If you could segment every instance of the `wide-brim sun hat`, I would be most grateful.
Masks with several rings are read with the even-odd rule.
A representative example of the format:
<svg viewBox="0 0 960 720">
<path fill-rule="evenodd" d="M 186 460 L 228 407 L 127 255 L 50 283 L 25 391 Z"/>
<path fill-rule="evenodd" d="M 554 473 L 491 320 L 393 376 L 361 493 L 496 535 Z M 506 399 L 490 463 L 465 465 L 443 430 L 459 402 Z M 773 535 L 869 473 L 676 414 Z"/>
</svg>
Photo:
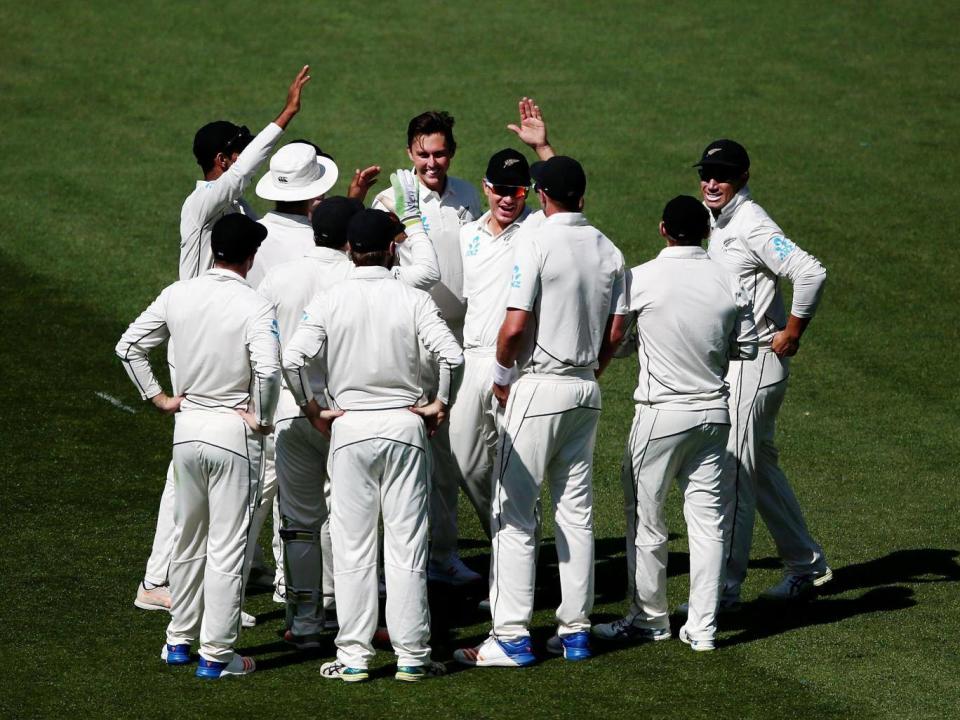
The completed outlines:
<svg viewBox="0 0 960 720">
<path fill-rule="evenodd" d="M 313 199 L 324 194 L 334 186 L 338 178 L 338 169 L 333 159 L 317 154 L 315 148 L 305 143 L 290 143 L 277 151 L 271 159 L 269 171 L 261 177 L 256 186 L 256 195 L 266 200 L 294 202 Z"/>
</svg>

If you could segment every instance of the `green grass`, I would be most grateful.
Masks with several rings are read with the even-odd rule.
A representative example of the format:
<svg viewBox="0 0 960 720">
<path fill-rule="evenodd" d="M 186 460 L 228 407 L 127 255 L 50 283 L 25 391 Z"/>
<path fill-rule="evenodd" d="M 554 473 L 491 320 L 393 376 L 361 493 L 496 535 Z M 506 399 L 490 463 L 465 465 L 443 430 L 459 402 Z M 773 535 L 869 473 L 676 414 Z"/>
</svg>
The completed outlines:
<svg viewBox="0 0 960 720">
<path fill-rule="evenodd" d="M 955 70 L 960 6 L 952 2 L 698 3 L 359 3 L 278 8 L 267 3 L 9 4 L 0 7 L 0 290 L 2 294 L 0 417 L 8 431 L 0 499 L 5 521 L 0 538 L 0 717 L 266 714 L 368 717 L 787 717 L 940 718 L 954 715 L 960 699 L 958 516 L 957 348 L 958 258 L 954 246 L 960 99 Z M 240 637 L 261 667 L 251 678 L 208 685 L 158 662 L 165 618 L 133 609 L 132 596 L 149 549 L 172 425 L 140 404 L 111 350 L 126 324 L 176 275 L 179 207 L 197 177 L 189 146 L 197 126 L 220 116 L 260 127 L 277 115 L 292 74 L 307 61 L 314 75 L 288 137 L 310 137 L 337 158 L 343 171 L 371 163 L 402 167 L 405 121 L 427 107 L 448 109 L 457 117 L 456 175 L 478 181 L 490 153 L 515 141 L 505 129 L 522 94 L 542 103 L 556 147 L 583 160 L 589 178 L 587 214 L 636 264 L 659 249 L 656 221 L 667 198 L 697 189 L 691 166 L 708 140 L 734 136 L 751 150 L 754 194 L 795 240 L 822 259 L 830 274 L 827 294 L 796 361 L 778 433 L 783 463 L 837 574 L 824 596 L 805 608 L 773 613 L 754 602 L 742 618 L 721 625 L 721 651 L 702 657 L 676 642 L 609 651 L 584 664 L 549 661 L 524 671 L 474 670 L 412 687 L 390 680 L 389 653 L 377 656 L 382 679 L 352 687 L 320 680 L 317 666 L 332 650 L 301 658 L 278 643 L 279 613 L 266 595 L 251 598 L 262 624 Z M 622 500 L 617 471 L 632 412 L 633 361 L 622 361 L 604 379 L 604 408 L 596 456 L 598 619 L 623 612 Z M 465 598 L 435 596 L 437 658 L 486 631 Z M 687 591 L 685 534 L 676 493 L 671 497 L 671 605 Z M 550 632 L 557 579 L 546 544 L 533 633 L 541 642 Z M 780 576 L 767 532 L 758 529 L 746 599 Z M 475 519 L 462 515 L 470 563 L 482 570 L 488 554 Z M 139 410 L 133 416 L 104 403 L 95 392 L 115 395 Z"/>
</svg>

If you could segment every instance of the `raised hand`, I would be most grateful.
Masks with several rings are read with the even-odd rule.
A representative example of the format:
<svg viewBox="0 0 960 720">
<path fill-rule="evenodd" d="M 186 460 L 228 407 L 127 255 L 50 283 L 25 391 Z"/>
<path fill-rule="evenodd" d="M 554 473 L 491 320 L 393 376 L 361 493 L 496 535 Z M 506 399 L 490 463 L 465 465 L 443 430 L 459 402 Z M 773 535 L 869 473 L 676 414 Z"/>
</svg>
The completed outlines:
<svg viewBox="0 0 960 720">
<path fill-rule="evenodd" d="M 507 128 L 516 134 L 520 140 L 533 149 L 541 160 L 547 160 L 555 154 L 549 143 L 546 124 L 543 120 L 540 108 L 532 98 L 522 97 L 518 104 L 520 124 L 508 124 Z"/>
<path fill-rule="evenodd" d="M 285 129 L 289 122 L 299 111 L 301 107 L 301 95 L 303 87 L 310 79 L 309 70 L 309 65 L 304 65 L 295 78 L 289 88 L 285 106 L 275 122 L 280 127 Z"/>
<path fill-rule="evenodd" d="M 381 170 L 381 166 L 371 166 L 361 170 L 356 168 L 346 196 L 363 202 L 371 186 L 375 184 Z"/>
</svg>

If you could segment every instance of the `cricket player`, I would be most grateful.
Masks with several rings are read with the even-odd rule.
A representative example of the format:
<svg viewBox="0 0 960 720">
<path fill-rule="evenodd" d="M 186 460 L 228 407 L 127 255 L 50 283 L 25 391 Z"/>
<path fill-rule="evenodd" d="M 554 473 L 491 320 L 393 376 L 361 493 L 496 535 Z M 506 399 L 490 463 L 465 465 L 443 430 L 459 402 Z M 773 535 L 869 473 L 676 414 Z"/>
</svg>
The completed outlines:
<svg viewBox="0 0 960 720">
<path fill-rule="evenodd" d="M 247 128 L 222 120 L 209 123 L 198 130 L 193 141 L 193 153 L 205 177 L 184 202 L 181 212 L 179 278 L 185 280 L 199 276 L 213 265 L 213 257 L 210 245 L 212 225 L 221 217 L 230 213 L 240 212 L 256 219 L 256 215 L 242 199 L 242 194 L 258 169 L 267 158 L 283 131 L 299 110 L 302 88 L 309 80 L 309 66 L 303 66 L 288 90 L 285 106 L 277 118 L 253 138 Z M 168 571 L 174 538 L 174 486 L 172 462 L 168 469 L 160 504 L 154 539 L 144 578 L 138 588 L 135 605 L 146 610 L 169 610 L 171 603 L 168 581 Z M 174 351 L 168 346 L 168 360 L 175 393 L 177 392 L 176 369 L 170 359 Z"/>
<path fill-rule="evenodd" d="M 771 600 L 792 600 L 807 594 L 833 578 L 822 549 L 808 531 L 798 502 L 778 462 L 778 451 L 774 441 L 776 417 L 785 396 L 791 356 L 797 353 L 801 336 L 815 313 L 827 276 L 819 261 L 794 243 L 752 198 L 748 186 L 750 159 L 743 145 L 723 138 L 707 145 L 698 164 L 701 194 L 711 216 L 712 229 L 708 249 L 710 258 L 738 277 L 752 300 L 759 333 L 759 353 L 755 359 L 731 363 L 729 371 L 731 429 L 728 447 L 737 496 L 730 511 L 732 527 L 720 610 L 727 611 L 738 608 L 752 540 L 755 510 L 760 513 L 775 542 L 786 569 L 784 580 L 761 594 Z M 786 314 L 779 279 L 786 278 L 794 285 L 791 310 Z"/>
<path fill-rule="evenodd" d="M 328 518 L 327 440 L 312 428 L 285 385 L 278 406 L 275 435 L 281 533 L 288 581 L 286 598 L 287 606 L 288 641 L 299 649 L 316 648 L 320 643 L 319 633 L 325 626 L 325 613 L 332 608 L 334 596 L 333 558 Z M 359 199 L 332 196 L 313 209 L 312 224 L 315 246 L 301 258 L 273 267 L 259 287 L 259 292 L 275 305 L 278 317 L 282 347 L 292 337 L 311 298 L 348 277 L 354 266 L 348 257 L 347 226 L 351 218 L 364 207 Z M 397 244 L 410 242 L 413 263 L 391 269 L 394 277 L 414 287 L 427 290 L 440 277 L 435 252 L 419 221 L 395 238 Z M 408 170 L 391 177 L 401 198 L 397 205 L 404 207 L 403 197 L 416 198 L 416 179 Z M 323 362 L 308 364 L 306 372 L 320 404 L 326 407 Z M 411 217 L 419 218 L 418 207 L 409 210 Z"/>
<path fill-rule="evenodd" d="M 356 267 L 348 279 L 311 299 L 297 330 L 284 350 L 283 363 L 287 384 L 307 418 L 322 432 L 331 432 L 328 467 L 331 480 L 331 533 L 334 553 L 335 587 L 339 624 L 337 660 L 321 666 L 322 676 L 352 682 L 367 679 L 378 612 L 377 545 L 379 515 L 383 516 L 387 627 L 397 658 L 397 680 L 414 681 L 442 672 L 443 666 L 430 660 L 428 607 L 426 591 L 428 450 L 426 433 L 443 420 L 456 391 L 463 353 L 429 294 L 396 281 L 391 269 L 395 259 L 395 237 L 404 227 L 381 210 L 357 212 L 347 227 L 351 258 Z M 422 344 L 439 358 L 437 397 L 426 406 L 414 407 L 423 394 L 418 346 Z M 308 359 L 324 355 L 327 362 L 326 391 L 335 410 L 322 410 L 305 369 Z M 404 216 L 404 224 L 418 219 Z"/>
<path fill-rule="evenodd" d="M 191 644 L 200 639 L 198 677 L 212 678 L 253 673 L 255 662 L 234 652 L 240 621 L 245 557 L 249 548 L 250 519 L 258 499 L 261 476 L 262 436 L 270 432 L 280 387 L 279 348 L 275 310 L 244 281 L 267 230 L 242 214 L 229 214 L 215 223 L 210 236 L 214 267 L 199 277 L 172 284 L 132 323 L 115 349 L 142 396 L 167 412 L 176 412 L 173 460 L 175 480 L 175 539 L 170 570 L 174 601 L 161 658 L 170 665 L 189 664 Z M 175 342 L 179 395 L 171 399 L 162 392 L 148 361 L 148 351 L 169 338 Z"/>
<path fill-rule="evenodd" d="M 463 293 L 463 271 L 459 244 L 460 228 L 480 216 L 480 199 L 475 188 L 468 182 L 447 174 L 457 148 L 453 132 L 454 118 L 444 111 L 428 111 L 413 118 L 407 126 L 407 152 L 419 182 L 419 201 L 423 224 L 436 250 L 440 268 L 440 280 L 430 292 L 458 343 L 462 338 L 465 309 Z M 463 563 L 457 551 L 457 503 L 459 491 L 458 473 L 451 451 L 447 425 L 443 424 L 430 440 L 433 460 L 430 506 L 431 553 L 429 573 L 431 580 L 458 585 L 480 581 L 482 577 Z M 393 193 L 386 189 L 376 197 L 372 207 L 393 211 Z M 436 392 L 436 380 L 428 372 L 423 378 L 428 395 Z M 403 265 L 411 261 L 405 248 L 398 249 L 398 263 Z M 428 370 L 437 364 L 424 357 L 423 364 Z"/>
<path fill-rule="evenodd" d="M 664 514 L 669 487 L 676 478 L 683 494 L 690 550 L 689 612 L 679 638 L 697 651 L 713 650 L 724 557 L 724 507 L 733 488 L 733 477 L 723 474 L 729 430 L 728 389 L 724 381 L 730 359 L 753 359 L 757 353 L 757 332 L 749 300 L 736 277 L 711 260 L 701 245 L 710 232 L 709 213 L 696 198 L 680 195 L 666 204 L 658 230 L 668 243 L 657 258 L 633 269 L 627 284 L 629 313 L 635 320 L 640 372 L 634 396 L 636 409 L 622 468 L 625 504 L 628 570 L 633 576 L 631 606 L 626 618 L 592 627 L 593 636 L 609 640 L 663 640 L 671 637 L 666 595 L 667 531 Z"/>
<path fill-rule="evenodd" d="M 592 457 L 601 402 L 597 379 L 623 337 L 625 312 L 623 256 L 610 240 L 589 224 L 582 212 L 586 179 L 581 165 L 570 157 L 556 156 L 534 168 L 533 179 L 547 220 L 533 233 L 523 233 L 516 246 L 506 316 L 499 331 L 492 389 L 499 403 L 507 407 L 496 462 L 490 590 L 493 629 L 481 646 L 455 651 L 455 659 L 469 665 L 516 667 L 534 663 L 528 626 L 532 616 L 535 569 L 535 506 L 543 482 L 550 486 L 555 513 L 562 600 L 556 614 L 560 629 L 547 647 L 573 661 L 590 657 L 589 618 L 593 599 Z"/>
</svg>

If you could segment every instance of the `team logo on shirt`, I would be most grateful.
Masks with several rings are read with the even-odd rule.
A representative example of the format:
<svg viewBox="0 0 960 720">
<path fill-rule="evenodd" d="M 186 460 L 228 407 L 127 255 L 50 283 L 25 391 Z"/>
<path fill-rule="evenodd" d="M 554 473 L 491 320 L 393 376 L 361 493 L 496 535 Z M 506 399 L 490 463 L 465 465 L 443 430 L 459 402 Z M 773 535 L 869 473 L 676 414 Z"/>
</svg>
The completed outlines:
<svg viewBox="0 0 960 720">
<path fill-rule="evenodd" d="M 513 269 L 511 285 L 512 288 L 521 288 L 521 274 L 519 265 L 514 265 Z"/>
<path fill-rule="evenodd" d="M 426 214 L 422 214 L 421 219 L 425 233 L 430 231 L 430 226 Z"/>
<path fill-rule="evenodd" d="M 274 318 L 271 322 L 271 332 L 279 342 L 280 337 L 278 321 Z"/>
<path fill-rule="evenodd" d="M 774 236 L 770 241 L 778 258 L 781 262 L 785 260 L 790 253 L 795 249 L 796 245 L 791 241 L 781 236 Z"/>
<path fill-rule="evenodd" d="M 475 235 L 471 240 L 468 246 L 466 254 L 467 257 L 472 257 L 477 255 L 479 251 L 480 241 L 479 235 Z"/>
</svg>

